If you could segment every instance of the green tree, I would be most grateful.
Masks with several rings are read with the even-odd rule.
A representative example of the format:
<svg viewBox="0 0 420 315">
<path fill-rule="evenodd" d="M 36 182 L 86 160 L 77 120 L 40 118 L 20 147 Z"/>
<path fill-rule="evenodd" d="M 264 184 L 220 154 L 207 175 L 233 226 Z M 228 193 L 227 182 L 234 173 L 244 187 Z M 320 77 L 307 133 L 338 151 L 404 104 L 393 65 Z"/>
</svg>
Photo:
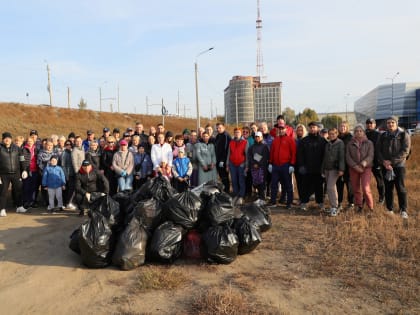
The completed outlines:
<svg viewBox="0 0 420 315">
<path fill-rule="evenodd" d="M 79 109 L 79 110 L 83 110 L 87 109 L 87 103 L 83 98 L 82 96 L 81 98 L 78 105 Z"/>
<path fill-rule="evenodd" d="M 294 124 L 295 120 L 295 116 L 296 116 L 295 112 L 292 108 L 288 107 L 287 107 L 283 110 L 282 114 L 284 117 L 287 125 L 288 124 Z"/>
<path fill-rule="evenodd" d="M 305 108 L 302 113 L 299 113 L 296 117 L 296 124 L 300 124 L 299 123 L 303 124 L 307 126 L 311 121 L 318 121 L 318 116 L 315 110 L 309 108 Z"/>
<path fill-rule="evenodd" d="M 324 126 L 325 128 L 329 129 L 334 127 L 337 128 L 341 123 L 343 121 L 341 117 L 337 115 L 328 115 L 323 118 L 322 118 L 321 122 Z"/>
</svg>

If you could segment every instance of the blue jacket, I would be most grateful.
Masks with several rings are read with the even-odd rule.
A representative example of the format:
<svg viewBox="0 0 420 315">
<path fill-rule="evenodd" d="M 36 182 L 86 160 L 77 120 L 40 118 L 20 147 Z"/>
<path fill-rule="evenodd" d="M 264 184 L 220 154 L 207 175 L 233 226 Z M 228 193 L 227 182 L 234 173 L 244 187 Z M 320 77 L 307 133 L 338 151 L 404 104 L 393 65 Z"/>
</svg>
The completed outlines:
<svg viewBox="0 0 420 315">
<path fill-rule="evenodd" d="M 42 178 L 42 186 L 44 186 L 55 189 L 65 185 L 66 182 L 64 173 L 63 169 L 59 166 L 51 166 L 49 163 L 48 165 L 44 170 Z"/>
<path fill-rule="evenodd" d="M 190 177 L 192 172 L 192 166 L 189 159 L 190 158 L 184 157 L 183 158 L 177 157 L 173 163 L 173 167 L 172 168 L 174 175 L 174 177 L 181 177 L 183 178 L 187 176 Z"/>
<path fill-rule="evenodd" d="M 135 172 L 135 176 L 136 175 L 140 176 L 140 178 L 146 178 L 146 177 L 151 175 L 153 170 L 153 164 L 151 158 L 148 153 L 144 153 L 142 154 L 138 153 L 134 155 Z"/>
</svg>

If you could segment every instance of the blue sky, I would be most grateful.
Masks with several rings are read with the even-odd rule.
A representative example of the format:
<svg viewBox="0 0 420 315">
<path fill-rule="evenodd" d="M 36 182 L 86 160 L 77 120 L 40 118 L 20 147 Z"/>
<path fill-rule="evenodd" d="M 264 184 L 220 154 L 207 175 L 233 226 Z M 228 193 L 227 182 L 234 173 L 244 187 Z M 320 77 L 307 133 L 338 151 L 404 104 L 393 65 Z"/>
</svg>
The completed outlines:
<svg viewBox="0 0 420 315">
<path fill-rule="evenodd" d="M 219 114 L 223 112 L 223 91 L 233 75 L 256 75 L 256 1 L 241 0 L 183 1 L 137 1 L 131 0 L 109 1 L 52 1 L 41 0 L 37 1 L 8 1 L 2 4 L 0 15 L 2 21 L 0 59 L 0 100 L 36 104 L 49 104 L 46 65 L 50 65 L 54 106 L 67 107 L 67 86 L 71 92 L 71 107 L 75 108 L 81 97 L 86 100 L 89 109 L 99 110 L 99 86 L 104 98 L 116 98 L 119 85 L 120 112 L 146 113 L 146 96 L 151 104 L 159 104 L 162 98 L 171 115 L 175 113 L 178 93 L 182 112 L 185 106 L 187 116 L 195 116 L 194 62 L 198 53 L 210 47 L 216 47 L 211 51 L 198 57 L 200 106 L 202 116 L 210 116 L 210 107 Z M 385 1 L 371 0 L 336 1 L 328 0 L 308 1 L 261 0 L 262 34 L 262 48 L 266 81 L 283 81 L 283 106 L 292 107 L 298 112 L 309 106 L 319 112 L 345 111 L 347 101 L 349 110 L 353 109 L 353 102 L 378 85 L 390 83 L 386 78 L 400 72 L 394 82 L 420 82 L 420 0 Z M 102 109 L 109 111 L 111 102 L 116 110 L 116 100 L 102 100 Z M 151 106 L 148 112 L 157 114 L 160 110 L 158 106 Z"/>
</svg>

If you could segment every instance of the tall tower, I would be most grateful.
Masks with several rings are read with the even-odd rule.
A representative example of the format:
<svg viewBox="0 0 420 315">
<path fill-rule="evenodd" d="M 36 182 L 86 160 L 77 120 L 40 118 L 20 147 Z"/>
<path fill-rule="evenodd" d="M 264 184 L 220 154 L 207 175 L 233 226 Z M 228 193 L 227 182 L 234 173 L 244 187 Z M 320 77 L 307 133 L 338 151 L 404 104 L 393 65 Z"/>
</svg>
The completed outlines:
<svg viewBox="0 0 420 315">
<path fill-rule="evenodd" d="M 262 80 L 264 73 L 263 57 L 262 52 L 261 46 L 262 20 L 260 14 L 260 2 L 261 1 L 257 0 L 257 17 L 256 21 L 257 39 L 257 50 L 256 71 L 256 75 Z"/>
</svg>

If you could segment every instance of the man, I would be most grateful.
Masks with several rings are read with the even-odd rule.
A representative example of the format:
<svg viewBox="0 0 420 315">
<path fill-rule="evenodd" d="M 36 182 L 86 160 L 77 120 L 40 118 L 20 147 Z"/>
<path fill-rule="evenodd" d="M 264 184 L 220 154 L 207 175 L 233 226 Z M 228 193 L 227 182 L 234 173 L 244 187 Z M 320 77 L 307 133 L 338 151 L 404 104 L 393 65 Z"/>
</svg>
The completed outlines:
<svg viewBox="0 0 420 315">
<path fill-rule="evenodd" d="M 216 161 L 217 171 L 220 178 L 224 186 L 224 191 L 229 194 L 230 189 L 229 173 L 226 170 L 227 155 L 228 153 L 229 144 L 231 140 L 231 136 L 229 134 L 225 129 L 224 123 L 218 122 L 216 126 L 217 133 L 214 145 L 215 145 Z"/>
<path fill-rule="evenodd" d="M 376 149 L 375 151 L 373 164 L 372 171 L 374 176 L 377 184 L 377 188 L 379 196 L 378 204 L 383 204 L 385 196 L 385 186 L 383 177 L 380 164 L 378 163 Z M 376 121 L 372 118 L 366 119 L 366 128 L 365 132 L 368 139 L 373 142 L 375 147 L 378 141 L 381 134 L 376 128 Z"/>
<path fill-rule="evenodd" d="M 104 175 L 98 170 L 93 168 L 88 160 L 84 160 L 81 167 L 76 176 L 76 183 L 75 187 L 76 195 L 76 201 L 79 211 L 79 216 L 84 216 L 84 205 L 85 201 L 90 201 L 91 193 L 96 192 L 101 192 L 107 194 L 109 193 L 109 185 L 108 181 Z"/>
<path fill-rule="evenodd" d="M 287 135 L 286 123 L 280 121 L 277 126 L 279 132 L 273 141 L 270 152 L 270 161 L 269 170 L 271 169 L 272 176 L 271 183 L 271 206 L 276 206 L 276 200 L 278 189 L 278 183 L 280 182 L 283 191 L 286 195 L 286 208 L 290 210 L 293 199 L 292 173 L 294 172 L 294 166 L 296 162 L 296 144 L 294 139 Z"/>
<path fill-rule="evenodd" d="M 240 128 L 234 128 L 234 138 L 230 141 L 227 159 L 226 171 L 229 172 L 231 177 L 233 190 L 233 196 L 235 199 L 235 203 L 242 204 L 244 200 L 246 189 L 245 175 L 248 170 L 248 163 L 247 158 L 248 144 L 247 140 L 243 139 Z"/>
<path fill-rule="evenodd" d="M 103 128 L 103 133 L 102 138 L 104 138 L 106 140 L 110 135 L 110 129 L 106 127 Z"/>
<path fill-rule="evenodd" d="M 315 193 L 315 198 L 320 210 L 324 210 L 323 197 L 323 179 L 321 174 L 321 170 L 327 141 L 319 135 L 319 126 L 317 122 L 311 122 L 309 125 L 309 134 L 301 140 L 298 147 L 297 158 L 297 162 L 299 166 L 299 172 L 302 176 L 302 186 L 301 209 L 305 211 L 307 210 L 307 204 L 312 193 Z"/>
<path fill-rule="evenodd" d="M 95 141 L 95 135 L 93 131 L 91 130 L 87 130 L 87 137 L 82 143 L 83 149 L 86 153 L 89 149 L 90 145 L 91 142 Z"/>
<path fill-rule="evenodd" d="M 13 199 L 17 207 L 16 212 L 19 213 L 24 213 L 28 210 L 22 206 L 23 202 L 22 195 L 22 178 L 27 178 L 29 174 L 25 171 L 21 172 L 24 168 L 23 164 L 24 160 L 24 157 L 20 149 L 14 144 L 12 144 L 12 135 L 8 132 L 4 132 L 2 135 L 2 142 L 0 145 L 0 207 L 0 217 L 7 217 L 6 208 L 7 195 L 10 182 L 12 185 L 12 189 Z"/>
<path fill-rule="evenodd" d="M 353 193 L 350 181 L 349 169 L 346 162 L 344 174 L 338 178 L 336 185 L 337 186 L 338 198 L 339 210 L 341 210 L 344 197 L 344 186 L 347 190 L 347 199 L 348 203 L 347 208 L 352 210 L 354 207 Z M 347 146 L 353 137 L 349 129 L 349 125 L 347 121 L 343 121 L 339 127 L 339 133 L 338 138 L 344 142 L 344 149 L 346 153 Z"/>
<path fill-rule="evenodd" d="M 136 122 L 135 126 L 135 130 L 134 135 L 138 135 L 140 138 L 140 143 L 143 144 L 147 143 L 148 137 L 148 136 L 144 131 L 144 127 L 142 123 L 140 122 Z"/>
<path fill-rule="evenodd" d="M 397 193 L 401 217 L 404 219 L 408 219 L 407 206 L 407 191 L 404 182 L 406 171 L 405 164 L 411 148 L 411 139 L 409 134 L 404 130 L 398 127 L 398 117 L 392 116 L 386 119 L 387 130 L 381 134 L 376 144 L 376 150 L 378 162 L 381 166 L 383 176 L 385 180 L 385 198 L 386 206 L 390 214 L 393 214 L 394 205 L 393 198 L 393 190 L 395 185 Z"/>
<path fill-rule="evenodd" d="M 277 123 L 273 126 L 275 127 L 271 129 L 270 134 L 273 138 L 280 135 L 280 125 L 284 125 L 285 126 L 284 130 L 285 128 L 286 135 L 292 137 L 293 139 L 295 135 L 294 133 L 294 129 L 290 126 L 286 125 L 285 119 L 283 115 L 279 114 L 276 119 L 277 121 Z"/>
<path fill-rule="evenodd" d="M 130 136 L 130 138 L 133 134 L 134 136 L 134 129 L 131 127 L 127 127 L 126 130 L 125 134 L 126 133 L 128 133 Z"/>
<path fill-rule="evenodd" d="M 165 135 L 165 129 L 162 123 L 158 123 L 156 127 L 156 134 L 161 134 Z"/>
</svg>

